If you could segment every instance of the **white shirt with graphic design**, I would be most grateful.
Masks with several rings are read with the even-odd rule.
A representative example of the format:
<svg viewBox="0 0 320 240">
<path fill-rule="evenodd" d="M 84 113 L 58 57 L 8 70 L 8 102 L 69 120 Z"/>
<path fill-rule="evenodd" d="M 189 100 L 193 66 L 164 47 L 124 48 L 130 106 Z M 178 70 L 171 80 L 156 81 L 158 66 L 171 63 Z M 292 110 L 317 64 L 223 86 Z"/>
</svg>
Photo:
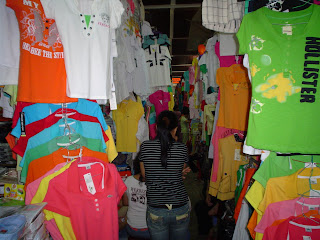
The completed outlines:
<svg viewBox="0 0 320 240">
<path fill-rule="evenodd" d="M 19 29 L 17 19 L 13 10 L 7 7 L 6 6 L 6 0 L 0 0 L 0 33 L 1 31 L 0 38 L 0 85 L 18 84 L 19 56 L 20 58 L 19 33 Z"/>
<path fill-rule="evenodd" d="M 132 176 L 129 176 L 125 181 L 125 183 L 127 187 L 126 193 L 128 197 L 128 199 L 129 205 L 127 215 L 127 221 L 129 225 L 133 228 L 141 229 L 146 228 L 147 228 L 146 217 L 147 205 L 146 190 L 146 186 L 144 182 L 140 182 Z"/>
<path fill-rule="evenodd" d="M 167 46 L 162 46 L 155 44 L 157 45 L 151 45 L 143 51 L 145 51 L 145 56 L 150 78 L 150 87 L 167 86 L 171 85 L 170 72 L 170 67 L 171 57 L 168 49 Z"/>
<path fill-rule="evenodd" d="M 122 4 L 119 0 L 111 0 L 107 1 L 99 0 L 94 0 L 90 7 L 79 4 L 75 1 L 61 0 L 41 0 L 46 16 L 55 19 L 64 48 L 64 52 L 67 75 L 67 94 L 69 97 L 94 99 L 110 99 L 112 86 L 112 65 L 110 56 L 115 57 L 113 52 L 114 44 L 112 44 L 114 35 L 113 30 L 120 26 L 121 20 L 121 16 L 124 10 Z"/>
</svg>

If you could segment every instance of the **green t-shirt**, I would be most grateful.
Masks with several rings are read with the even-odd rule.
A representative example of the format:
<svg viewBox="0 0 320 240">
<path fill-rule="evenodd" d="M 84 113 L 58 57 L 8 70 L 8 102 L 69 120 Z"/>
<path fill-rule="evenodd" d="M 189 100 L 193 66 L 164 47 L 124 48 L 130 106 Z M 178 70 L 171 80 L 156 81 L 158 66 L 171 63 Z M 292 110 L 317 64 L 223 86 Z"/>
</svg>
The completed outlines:
<svg viewBox="0 0 320 240">
<path fill-rule="evenodd" d="M 180 122 L 181 124 L 181 133 L 189 133 L 189 124 L 188 120 L 185 116 L 181 116 Z"/>
<path fill-rule="evenodd" d="M 69 136 L 64 136 L 58 139 L 56 138 L 49 141 L 36 147 L 31 149 L 25 153 L 25 160 L 23 168 L 22 168 L 20 181 L 24 183 L 26 180 L 28 169 L 29 164 L 34 160 L 48 155 L 58 150 L 61 146 L 57 146 L 57 142 L 62 143 L 68 143 L 69 141 Z M 78 134 L 74 136 L 73 136 L 72 140 L 74 140 L 80 137 L 80 140 L 74 145 L 69 147 L 70 150 L 74 146 L 74 148 L 79 148 L 80 146 L 84 146 L 94 151 L 105 152 L 102 145 L 101 139 L 98 139 L 86 138 Z"/>
<path fill-rule="evenodd" d="M 320 49 L 320 6 L 312 5 L 308 8 L 301 11 L 284 13 L 273 11 L 265 7 L 244 16 L 241 26 L 237 35 L 240 45 L 239 54 L 247 53 L 249 57 L 250 69 L 252 77 L 252 97 L 249 115 L 249 121 L 247 139 L 247 145 L 262 149 L 285 153 L 293 153 L 316 154 L 320 153 L 320 124 L 320 88 L 317 81 L 319 73 Z"/>
<path fill-rule="evenodd" d="M 320 155 L 303 155 L 283 156 L 279 156 L 274 152 L 270 152 L 269 156 L 265 160 L 254 175 L 253 178 L 261 184 L 265 188 L 268 180 L 271 178 L 286 176 L 296 173 L 300 169 L 304 168 L 306 162 L 310 167 L 312 158 L 314 163 L 320 163 Z"/>
</svg>

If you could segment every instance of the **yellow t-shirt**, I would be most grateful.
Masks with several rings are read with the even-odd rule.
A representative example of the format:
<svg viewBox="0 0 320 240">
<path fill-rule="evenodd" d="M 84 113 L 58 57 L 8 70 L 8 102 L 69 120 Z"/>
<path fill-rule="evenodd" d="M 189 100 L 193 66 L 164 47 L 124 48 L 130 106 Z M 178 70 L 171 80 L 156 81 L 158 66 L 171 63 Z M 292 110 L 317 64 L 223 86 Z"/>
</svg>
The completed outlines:
<svg viewBox="0 0 320 240">
<path fill-rule="evenodd" d="M 109 162 L 111 162 L 116 158 L 118 154 L 115 144 L 114 139 L 112 135 L 111 129 L 109 126 L 108 128 L 105 132 L 107 136 L 109 139 L 106 143 L 107 148 L 106 150 L 108 157 Z"/>
<path fill-rule="evenodd" d="M 272 178 L 268 180 L 263 199 L 259 205 L 258 209 L 263 213 L 264 213 L 268 205 L 272 203 L 277 202 L 288 200 L 296 198 L 301 195 L 298 194 L 311 195 L 310 189 L 310 185 L 314 190 L 320 191 L 320 168 L 306 168 L 299 170 L 295 173 L 288 176 L 282 177 Z"/>
<path fill-rule="evenodd" d="M 170 102 L 169 100 L 168 105 L 169 111 L 173 111 L 174 106 L 175 104 L 173 94 L 172 92 L 169 92 L 170 96 Z"/>
<path fill-rule="evenodd" d="M 144 110 L 141 104 L 130 99 L 128 100 L 124 100 L 118 105 L 117 110 L 113 110 L 112 113 L 113 119 L 116 125 L 116 147 L 118 152 L 137 152 L 137 141 L 136 135 L 138 128 L 138 124 L 141 117 L 144 113 Z"/>
<path fill-rule="evenodd" d="M 48 220 L 54 219 L 58 228 L 59 228 L 60 232 L 62 236 L 65 240 L 76 240 L 75 234 L 74 234 L 70 219 L 70 218 L 61 215 L 47 210 L 44 210 L 45 215 L 47 220 L 50 221 Z M 42 203 L 46 195 L 50 180 L 54 178 L 56 176 L 62 173 L 67 169 L 70 167 L 72 161 L 66 165 L 56 172 L 42 179 L 37 191 L 31 202 L 31 204 Z"/>
<path fill-rule="evenodd" d="M 218 85 L 220 90 L 220 104 L 219 115 L 217 125 L 222 127 L 241 130 L 246 131 L 248 124 L 248 116 L 251 97 L 251 84 L 247 74 L 247 69 L 241 65 L 235 64 L 229 67 L 222 67 L 217 70 L 216 79 Z"/>
<path fill-rule="evenodd" d="M 265 188 L 257 181 L 255 181 L 245 196 L 247 200 L 257 212 L 257 220 L 255 224 L 254 225 L 252 221 L 251 224 L 251 229 L 254 229 L 260 221 L 262 217 L 262 213 L 258 208 L 258 207 L 260 203 L 263 199 L 265 191 Z M 263 236 L 263 234 L 256 232 L 255 236 L 255 240 L 262 240 Z"/>
<path fill-rule="evenodd" d="M 245 156 L 241 151 L 243 143 L 236 141 L 234 135 L 230 135 L 229 137 L 223 138 L 219 140 L 219 166 L 217 178 L 217 182 L 210 182 L 209 190 L 209 194 L 213 196 L 217 196 L 218 199 L 223 200 L 227 200 L 231 199 L 235 197 L 235 193 L 237 178 L 237 172 L 240 165 L 244 165 L 248 163 L 248 161 Z"/>
</svg>

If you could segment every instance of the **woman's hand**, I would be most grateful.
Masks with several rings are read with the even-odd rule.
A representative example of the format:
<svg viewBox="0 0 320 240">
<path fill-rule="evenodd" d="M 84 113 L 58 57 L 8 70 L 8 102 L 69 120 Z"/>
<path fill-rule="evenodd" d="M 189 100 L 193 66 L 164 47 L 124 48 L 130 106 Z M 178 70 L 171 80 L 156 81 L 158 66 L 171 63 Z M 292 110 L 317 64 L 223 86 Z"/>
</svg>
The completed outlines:
<svg viewBox="0 0 320 240">
<path fill-rule="evenodd" d="M 182 177 L 183 179 L 187 178 L 185 177 L 187 174 L 188 173 L 191 171 L 190 167 L 185 167 L 182 172 Z"/>
</svg>

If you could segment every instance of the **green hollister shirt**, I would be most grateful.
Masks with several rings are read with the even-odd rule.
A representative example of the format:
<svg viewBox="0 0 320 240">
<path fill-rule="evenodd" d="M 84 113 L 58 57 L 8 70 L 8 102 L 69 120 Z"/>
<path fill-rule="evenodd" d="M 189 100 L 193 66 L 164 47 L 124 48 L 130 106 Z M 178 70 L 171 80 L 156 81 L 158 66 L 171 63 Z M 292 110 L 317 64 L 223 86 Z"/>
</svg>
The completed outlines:
<svg viewBox="0 0 320 240">
<path fill-rule="evenodd" d="M 252 78 L 252 93 L 247 138 L 247 145 L 260 149 L 265 149 L 285 153 L 320 154 L 320 85 L 318 81 L 320 65 L 320 5 L 311 5 L 307 9 L 295 12 L 275 12 L 265 7 L 244 16 L 241 26 L 237 34 L 240 46 L 239 53 L 243 54 L 247 53 L 249 57 L 250 67 Z"/>
<path fill-rule="evenodd" d="M 22 168 L 20 181 L 24 183 L 26 180 L 28 169 L 29 164 L 34 160 L 48 155 L 56 151 L 61 147 L 56 143 L 69 143 L 69 136 L 63 136 L 51 140 L 34 148 L 31 149 L 25 153 L 25 160 L 23 168 Z M 69 149 L 74 149 L 82 147 L 80 146 L 85 146 L 91 150 L 95 151 L 104 152 L 106 152 L 105 151 L 102 144 L 101 139 L 98 139 L 86 138 L 78 134 L 76 134 L 71 136 L 73 142 L 77 139 L 80 139 L 75 144 L 70 146 Z"/>
</svg>

